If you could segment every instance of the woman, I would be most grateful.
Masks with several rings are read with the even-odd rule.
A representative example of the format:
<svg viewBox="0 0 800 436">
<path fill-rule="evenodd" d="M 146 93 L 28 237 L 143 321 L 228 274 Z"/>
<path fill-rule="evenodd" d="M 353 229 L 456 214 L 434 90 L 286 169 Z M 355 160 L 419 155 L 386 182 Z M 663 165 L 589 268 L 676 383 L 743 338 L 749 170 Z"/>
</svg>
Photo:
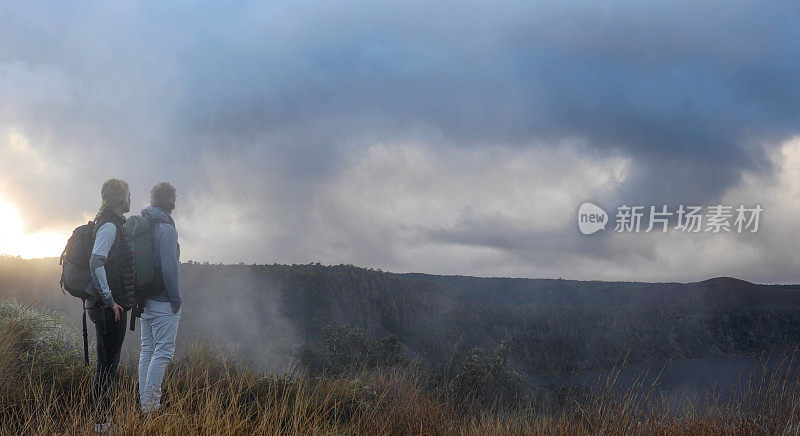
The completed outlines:
<svg viewBox="0 0 800 436">
<path fill-rule="evenodd" d="M 95 301 L 87 301 L 90 318 L 95 325 L 97 341 L 97 363 L 94 381 L 94 403 L 96 418 L 95 433 L 105 433 L 114 426 L 110 422 L 110 387 L 114 378 L 126 330 L 127 311 L 131 309 L 133 298 L 133 287 L 135 280 L 133 273 L 133 255 L 130 241 L 122 229 L 126 218 L 122 215 L 130 210 L 130 193 L 128 184 L 120 179 L 110 179 L 103 183 L 101 190 L 102 205 L 95 219 L 95 238 L 90 260 L 90 268 L 94 285 L 99 297 Z"/>
</svg>

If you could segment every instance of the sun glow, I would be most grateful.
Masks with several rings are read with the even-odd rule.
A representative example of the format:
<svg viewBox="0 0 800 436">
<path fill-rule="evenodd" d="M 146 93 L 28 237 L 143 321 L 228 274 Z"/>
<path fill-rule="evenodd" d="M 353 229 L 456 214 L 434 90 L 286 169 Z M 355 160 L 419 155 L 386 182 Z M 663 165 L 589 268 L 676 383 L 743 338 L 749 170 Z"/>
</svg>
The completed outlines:
<svg viewBox="0 0 800 436">
<path fill-rule="evenodd" d="M 68 236 L 55 231 L 42 231 L 31 233 L 26 233 L 23 219 L 17 208 L 0 195 L 0 254 L 4 254 L 28 258 L 51 257 L 58 256 L 66 243 Z"/>
</svg>

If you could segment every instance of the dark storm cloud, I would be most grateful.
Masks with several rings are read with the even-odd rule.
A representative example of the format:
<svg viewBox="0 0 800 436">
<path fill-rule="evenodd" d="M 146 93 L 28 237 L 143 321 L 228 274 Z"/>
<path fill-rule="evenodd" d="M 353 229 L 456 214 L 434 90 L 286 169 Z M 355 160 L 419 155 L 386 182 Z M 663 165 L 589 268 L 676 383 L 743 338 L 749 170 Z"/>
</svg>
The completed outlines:
<svg viewBox="0 0 800 436">
<path fill-rule="evenodd" d="M 329 218 L 346 223 L 348 217 L 328 217 L 318 198 L 324 187 L 336 181 L 359 154 L 380 141 L 419 141 L 431 149 L 456 146 L 468 154 L 490 145 L 522 150 L 576 141 L 593 151 L 586 158 L 607 154 L 632 158 L 626 179 L 605 201 L 650 204 L 714 201 L 740 180 L 742 172 L 770 170 L 765 153 L 798 132 L 800 116 L 800 9 L 795 2 L 460 2 L 374 2 L 335 2 L 139 3 L 123 4 L 96 2 L 73 4 L 34 2 L 0 7 L 0 90 L 18 92 L 0 95 L 0 127 L 17 129 L 36 153 L 12 155 L 1 164 L 0 189 L 21 206 L 32 224 L 44 226 L 94 210 L 99 182 L 114 175 L 129 179 L 140 207 L 151 184 L 166 178 L 178 185 L 184 216 L 212 215 L 232 236 L 209 237 L 194 229 L 201 258 L 210 249 L 230 260 L 262 260 L 278 249 L 288 262 L 314 259 L 318 240 L 303 233 Z M 512 251 L 527 240 L 501 222 L 474 229 L 422 229 L 433 241 L 454 239 L 478 246 L 485 244 Z M 372 245 L 389 228 L 368 239 L 356 231 L 329 239 L 363 244 L 355 251 L 392 259 L 391 247 Z M 70 169 L 68 175 L 34 178 L 22 165 L 31 159 Z M 553 245 L 553 252 L 570 252 L 578 241 Z M 534 234 L 532 244 L 554 242 Z"/>
<path fill-rule="evenodd" d="M 766 167 L 762 149 L 796 133 L 800 110 L 800 91 L 796 79 L 800 49 L 800 24 L 797 5 L 789 2 L 764 4 L 742 2 L 622 4 L 613 2 L 600 6 L 593 3 L 538 5 L 503 4 L 490 7 L 468 4 L 452 14 L 439 4 L 382 4 L 378 10 L 341 2 L 335 7 L 293 9 L 296 27 L 286 26 L 272 32 L 273 10 L 257 12 L 236 35 L 219 30 L 193 40 L 181 53 L 188 92 L 180 107 L 186 132 L 214 138 L 218 144 L 265 145 L 277 148 L 275 169 L 298 175 L 300 179 L 326 177 L 345 147 L 366 135 L 387 136 L 421 124 L 440 130 L 445 140 L 469 147 L 488 143 L 514 146 L 578 136 L 598 148 L 621 150 L 635 158 L 642 169 L 633 173 L 624 192 L 630 201 L 673 201 L 713 199 L 738 180 L 741 170 Z M 222 18 L 216 29 L 241 19 L 239 14 Z"/>
</svg>

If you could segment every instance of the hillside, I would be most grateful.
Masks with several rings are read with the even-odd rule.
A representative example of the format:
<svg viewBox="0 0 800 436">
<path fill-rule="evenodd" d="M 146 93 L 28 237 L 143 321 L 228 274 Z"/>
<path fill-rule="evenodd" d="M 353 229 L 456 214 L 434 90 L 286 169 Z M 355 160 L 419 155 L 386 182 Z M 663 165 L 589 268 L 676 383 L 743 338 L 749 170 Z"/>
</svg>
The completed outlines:
<svg viewBox="0 0 800 436">
<path fill-rule="evenodd" d="M 800 345 L 800 291 L 793 287 L 765 286 L 731 278 L 716 278 L 694 283 L 607 282 L 540 279 L 484 278 L 419 274 L 398 274 L 346 265 L 222 265 L 187 263 L 180 265 L 187 316 L 182 319 L 180 339 L 185 345 L 197 339 L 209 339 L 235 352 L 241 359 L 262 368 L 287 369 L 296 363 L 297 351 L 302 348 L 311 357 L 324 351 L 325 327 L 332 324 L 354 326 L 372 339 L 394 334 L 405 354 L 434 367 L 465 356 L 473 349 L 495 350 L 502 340 L 510 340 L 509 364 L 526 376 L 610 367 L 630 349 L 631 362 L 716 356 L 753 355 L 771 349 Z M 54 260 L 22 260 L 7 258 L 0 260 L 0 294 L 62 309 L 77 327 L 79 303 L 58 291 L 58 268 Z M 125 341 L 134 348 L 137 341 Z M 127 353 L 134 358 L 135 348 Z"/>
<path fill-rule="evenodd" d="M 113 421 L 121 434 L 360 434 L 381 435 L 414 434 L 509 435 L 536 434 L 664 434 L 790 434 L 800 425 L 798 371 L 789 363 L 779 373 L 763 379 L 757 373 L 742 394 L 725 401 L 717 399 L 710 404 L 690 404 L 677 410 L 665 407 L 662 399 L 615 393 L 614 383 L 594 385 L 580 390 L 543 388 L 520 390 L 514 402 L 495 403 L 498 395 L 520 385 L 514 373 L 506 370 L 502 352 L 488 360 L 475 353 L 455 365 L 453 373 L 432 374 L 400 360 L 365 369 L 354 367 L 347 371 L 315 377 L 294 376 L 257 372 L 241 366 L 206 344 L 184 348 L 167 368 L 162 408 L 146 416 L 138 410 L 135 367 L 121 366 L 112 394 Z M 0 435 L 39 434 L 90 434 L 95 423 L 90 399 L 93 368 L 83 366 L 77 335 L 71 334 L 58 314 L 34 310 L 0 298 L 0 414 Z"/>
</svg>

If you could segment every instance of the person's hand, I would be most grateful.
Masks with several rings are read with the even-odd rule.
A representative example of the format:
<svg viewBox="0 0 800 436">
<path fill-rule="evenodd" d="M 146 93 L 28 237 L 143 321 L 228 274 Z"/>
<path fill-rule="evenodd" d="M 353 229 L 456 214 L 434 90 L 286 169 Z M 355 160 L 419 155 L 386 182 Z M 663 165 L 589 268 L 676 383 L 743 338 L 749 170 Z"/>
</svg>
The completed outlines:
<svg viewBox="0 0 800 436">
<path fill-rule="evenodd" d="M 181 307 L 179 306 L 173 306 L 172 310 L 173 312 L 173 314 L 177 314 L 180 310 Z"/>
<path fill-rule="evenodd" d="M 120 320 L 121 314 L 123 313 L 124 309 L 119 305 L 115 303 L 113 308 L 112 309 L 114 313 L 114 316 L 115 322 Z"/>
</svg>

